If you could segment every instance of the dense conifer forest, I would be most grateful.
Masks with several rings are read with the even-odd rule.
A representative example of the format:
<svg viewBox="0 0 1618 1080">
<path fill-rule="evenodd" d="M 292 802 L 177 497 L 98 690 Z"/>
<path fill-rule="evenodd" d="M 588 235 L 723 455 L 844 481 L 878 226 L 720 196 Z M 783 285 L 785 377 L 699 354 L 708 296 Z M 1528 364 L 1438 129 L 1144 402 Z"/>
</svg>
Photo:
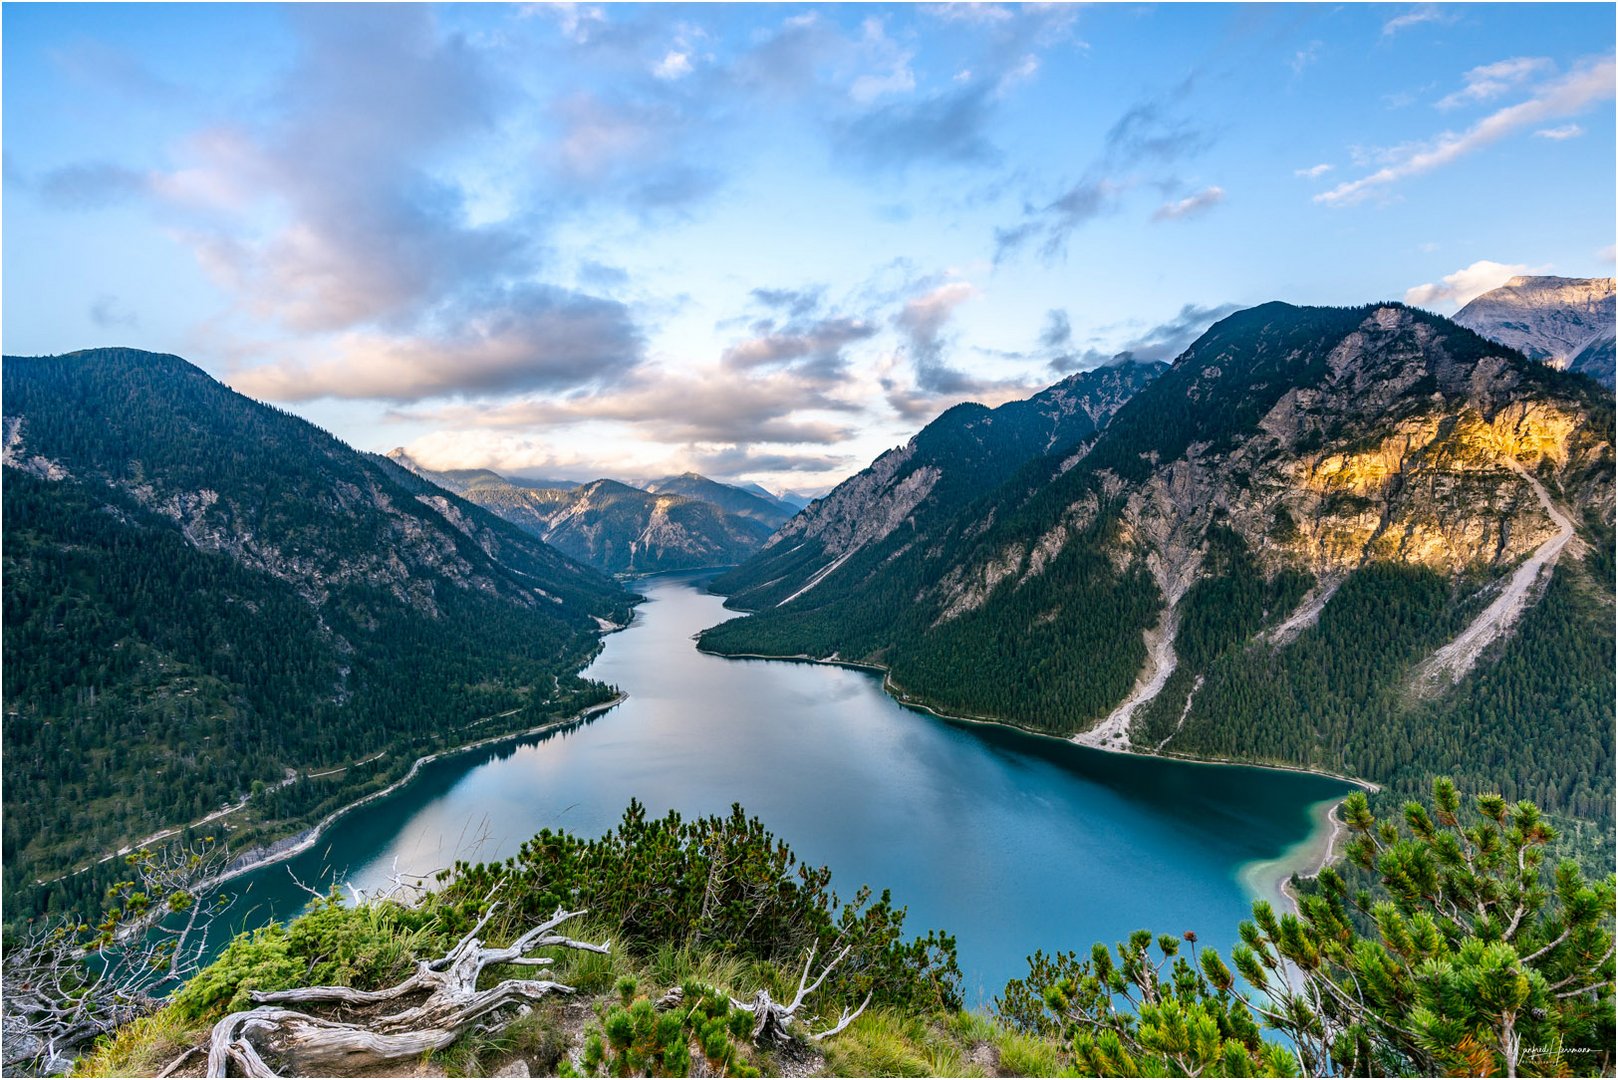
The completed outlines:
<svg viewBox="0 0 1618 1080">
<path fill-rule="evenodd" d="M 595 618 L 625 621 L 631 598 L 617 586 L 484 511 L 383 460 L 359 454 L 304 421 L 237 396 L 179 359 L 119 349 L 54 358 L 6 358 L 4 372 L 8 455 L 4 481 L 5 875 L 8 920 L 43 910 L 94 909 L 119 863 L 97 860 L 160 830 L 180 827 L 246 798 L 244 810 L 206 828 L 241 848 L 293 832 L 333 807 L 401 776 L 419 754 L 562 717 L 610 698 L 611 690 L 573 677 L 598 648 Z"/>
</svg>

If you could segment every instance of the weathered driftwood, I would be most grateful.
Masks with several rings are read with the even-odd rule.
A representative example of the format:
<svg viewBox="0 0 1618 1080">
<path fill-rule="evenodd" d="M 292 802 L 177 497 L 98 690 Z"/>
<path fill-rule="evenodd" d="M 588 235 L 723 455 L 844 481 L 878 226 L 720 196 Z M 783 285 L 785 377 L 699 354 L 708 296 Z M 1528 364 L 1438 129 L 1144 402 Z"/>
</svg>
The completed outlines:
<svg viewBox="0 0 1618 1080">
<path fill-rule="evenodd" d="M 478 936 L 500 905 L 494 903 L 476 926 L 440 959 L 420 962 L 414 974 L 394 987 L 378 991 L 362 991 L 346 987 L 311 987 L 250 995 L 256 1008 L 227 1015 L 212 1028 L 207 1076 L 277 1077 L 268 1059 L 297 1075 L 330 1075 L 447 1047 L 488 1014 L 554 993 L 571 993 L 572 987 L 542 979 L 506 979 L 483 991 L 476 986 L 483 971 L 495 965 L 547 966 L 550 959 L 526 955 L 536 949 L 558 946 L 606 954 L 610 946 L 576 941 L 553 932 L 560 924 L 583 913 L 560 910 L 504 948 L 486 948 Z M 326 1019 L 287 1006 L 325 1006 L 352 1019 Z"/>
<path fill-rule="evenodd" d="M 790 1003 L 774 1002 L 767 990 L 760 989 L 751 1002 L 743 1002 L 731 998 L 732 1007 L 754 1014 L 755 1022 L 752 1039 L 755 1045 L 783 1045 L 795 1037 L 790 1027 L 796 1019 L 798 1011 L 810 995 L 819 988 L 829 974 L 850 952 L 852 946 L 845 946 L 822 970 L 811 984 L 809 979 L 817 949 L 811 946 L 797 990 Z M 803 1036 L 810 1041 L 819 1041 L 841 1032 L 864 1012 L 871 999 L 869 992 L 864 1001 L 852 1011 L 845 1008 L 835 1026 L 824 1031 Z"/>
<path fill-rule="evenodd" d="M 92 929 L 73 913 L 33 922 L 0 958 L 0 1071 L 7 1075 L 56 1072 L 71 1065 L 73 1055 L 92 1040 L 158 1008 L 165 984 L 182 981 L 199 969 L 206 952 L 208 925 L 231 906 L 228 893 L 202 898 L 203 883 L 229 857 L 224 848 L 206 840 L 126 853 L 124 860 L 130 877 L 114 887 L 115 900 L 107 921 Z"/>
</svg>

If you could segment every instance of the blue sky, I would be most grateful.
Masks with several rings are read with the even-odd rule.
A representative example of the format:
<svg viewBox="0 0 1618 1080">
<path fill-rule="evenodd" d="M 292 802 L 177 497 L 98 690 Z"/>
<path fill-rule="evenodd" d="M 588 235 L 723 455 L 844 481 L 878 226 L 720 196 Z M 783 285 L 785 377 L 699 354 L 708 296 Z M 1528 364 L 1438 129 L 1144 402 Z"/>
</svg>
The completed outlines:
<svg viewBox="0 0 1618 1080">
<path fill-rule="evenodd" d="M 1602 276 L 1613 273 L 1615 132 L 1612 5 L 1003 6 L 639 5 L 8 5 L 4 9 L 3 349 L 21 355 L 120 344 L 182 354 L 242 391 L 295 410 L 366 450 L 406 445 L 427 463 L 582 479 L 687 470 L 813 491 L 848 475 L 957 400 L 1005 401 L 1124 352 L 1169 359 L 1221 313 L 1272 299 L 1335 305 L 1404 298 L 1446 313 L 1517 272 Z"/>
</svg>

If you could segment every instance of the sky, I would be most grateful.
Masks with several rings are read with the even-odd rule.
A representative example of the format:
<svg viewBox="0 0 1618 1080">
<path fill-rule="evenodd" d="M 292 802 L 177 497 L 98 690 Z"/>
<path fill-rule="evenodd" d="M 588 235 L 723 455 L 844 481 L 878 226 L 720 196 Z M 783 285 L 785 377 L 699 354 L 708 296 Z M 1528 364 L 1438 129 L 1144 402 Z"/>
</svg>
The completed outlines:
<svg viewBox="0 0 1618 1080">
<path fill-rule="evenodd" d="M 298 413 L 366 451 L 403 446 L 431 468 L 484 467 L 535 478 L 647 478 L 689 470 L 783 490 L 822 492 L 960 400 L 998 404 L 1122 355 L 1171 360 L 1216 318 L 1253 303 L 1350 304 L 1402 299 L 1446 314 L 1517 273 L 1611 276 L 1615 227 L 1614 5 L 1003 5 L 9 5 L 1 10 L 0 346 L 21 356 L 116 345 L 180 354 L 239 391 Z"/>
</svg>

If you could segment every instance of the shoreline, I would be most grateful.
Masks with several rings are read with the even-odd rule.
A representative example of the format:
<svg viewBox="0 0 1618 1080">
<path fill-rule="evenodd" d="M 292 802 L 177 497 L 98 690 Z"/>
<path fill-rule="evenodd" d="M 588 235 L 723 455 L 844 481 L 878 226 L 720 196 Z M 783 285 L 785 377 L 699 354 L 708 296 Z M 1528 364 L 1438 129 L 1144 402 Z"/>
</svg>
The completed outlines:
<svg viewBox="0 0 1618 1080">
<path fill-rule="evenodd" d="M 783 662 L 797 662 L 842 667 L 882 674 L 882 689 L 900 706 L 947 721 L 996 726 L 1012 729 L 1031 736 L 1058 741 L 1091 750 L 1137 757 L 1170 759 L 1187 764 L 1226 767 L 1245 767 L 1313 775 L 1354 785 L 1369 793 L 1381 792 L 1381 785 L 1365 779 L 1292 764 L 1197 756 L 1170 751 L 1158 752 L 1131 747 L 1098 746 L 1006 719 L 989 716 L 948 713 L 923 702 L 912 699 L 892 682 L 890 670 L 885 665 L 834 658 L 815 658 L 805 654 L 777 655 L 754 653 L 724 653 L 697 647 L 698 653 L 725 659 L 747 659 Z"/>
<path fill-rule="evenodd" d="M 569 716 L 556 719 L 522 731 L 492 736 L 418 757 L 404 775 L 387 786 L 333 810 L 309 829 L 285 837 L 266 846 L 261 856 L 244 855 L 245 862 L 231 866 L 218 875 L 199 884 L 198 891 L 211 890 L 248 873 L 289 859 L 313 847 L 330 827 L 351 811 L 396 792 L 412 781 L 423 767 L 436 761 L 496 743 L 522 739 L 584 720 L 615 707 L 627 699 L 628 695 L 621 692 L 611 700 L 594 705 Z M 289 840 L 293 842 L 277 851 L 276 846 Z"/>
<path fill-rule="evenodd" d="M 1300 898 L 1292 884 L 1292 878 L 1311 879 L 1316 877 L 1339 856 L 1342 843 L 1347 838 L 1348 828 L 1335 813 L 1342 800 L 1325 800 L 1311 807 L 1311 815 L 1316 821 L 1316 826 L 1306 838 L 1294 845 L 1277 858 L 1248 864 L 1242 869 L 1241 880 L 1257 898 L 1271 901 L 1284 911 L 1289 907 L 1294 914 L 1301 914 Z"/>
<path fill-rule="evenodd" d="M 910 698 L 892 682 L 891 671 L 883 665 L 835 658 L 821 659 L 805 655 L 774 655 L 754 653 L 722 653 L 697 647 L 698 653 L 723 658 L 807 663 L 847 668 L 880 674 L 883 691 L 899 706 L 949 722 L 999 726 L 1094 751 L 1148 758 L 1165 758 L 1188 764 L 1215 767 L 1245 767 L 1307 774 L 1351 784 L 1370 794 L 1382 790 L 1380 785 L 1364 779 L 1296 765 L 1195 757 L 1181 753 L 1144 751 L 1131 746 L 1095 745 L 994 717 L 951 714 Z M 1293 877 L 1314 877 L 1335 858 L 1346 828 L 1335 814 L 1346 795 L 1312 804 L 1309 811 L 1315 823 L 1309 833 L 1274 858 L 1248 861 L 1237 870 L 1237 880 L 1256 899 L 1265 899 L 1296 912 L 1300 905 L 1289 881 Z"/>
</svg>

